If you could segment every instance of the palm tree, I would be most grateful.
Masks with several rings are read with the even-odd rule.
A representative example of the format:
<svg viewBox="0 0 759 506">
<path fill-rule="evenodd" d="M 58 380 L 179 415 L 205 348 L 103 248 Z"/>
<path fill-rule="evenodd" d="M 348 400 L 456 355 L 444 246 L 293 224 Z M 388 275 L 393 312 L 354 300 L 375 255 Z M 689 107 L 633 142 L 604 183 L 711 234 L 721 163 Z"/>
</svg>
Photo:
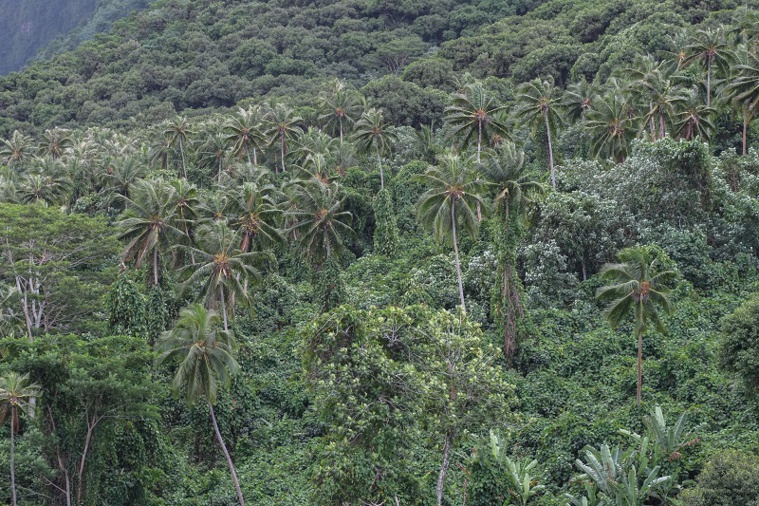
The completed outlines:
<svg viewBox="0 0 759 506">
<path fill-rule="evenodd" d="M 635 136 L 636 130 L 634 118 L 630 114 L 629 102 L 618 92 L 612 91 L 604 97 L 595 99 L 593 109 L 589 111 L 584 126 L 590 137 L 590 151 L 594 156 L 605 159 L 612 158 L 619 164 L 626 158 L 632 140 Z"/>
<path fill-rule="evenodd" d="M 535 132 L 540 128 L 545 128 L 547 139 L 547 144 L 552 184 L 554 191 L 556 187 L 552 141 L 552 135 L 562 122 L 560 112 L 561 91 L 554 83 L 553 77 L 542 80 L 538 78 L 523 84 L 518 88 L 519 94 L 517 98 L 518 107 L 516 113 L 517 117 L 525 120 Z"/>
<path fill-rule="evenodd" d="M 238 160 L 247 157 L 247 162 L 257 166 L 257 153 L 265 142 L 265 138 L 261 130 L 261 123 L 259 117 L 261 114 L 259 107 L 245 109 L 239 108 L 237 114 L 229 120 L 224 129 L 227 134 L 226 140 L 232 149 L 232 153 L 236 156 Z M 253 156 L 251 160 L 251 149 Z"/>
<path fill-rule="evenodd" d="M 29 384 L 29 375 L 20 375 L 14 372 L 10 371 L 0 377 L 0 424 L 4 421 L 6 417 L 10 417 L 10 470 L 12 501 L 13 506 L 17 506 L 17 499 L 15 483 L 15 442 L 14 437 L 19 425 L 19 410 L 27 413 L 32 409 L 27 399 L 36 397 L 40 394 L 39 387 L 34 384 Z"/>
<path fill-rule="evenodd" d="M 454 248 L 455 264 L 457 273 L 461 306 L 466 311 L 458 248 L 458 232 L 460 227 L 473 236 L 477 234 L 480 222 L 477 218 L 476 207 L 486 208 L 486 204 L 479 193 L 484 182 L 476 178 L 470 161 L 451 154 L 449 154 L 441 159 L 438 166 L 431 166 L 423 173 L 417 178 L 431 187 L 421 196 L 418 206 L 419 221 L 425 226 L 431 228 L 436 239 L 442 242 L 451 242 Z"/>
<path fill-rule="evenodd" d="M 382 163 L 382 153 L 389 151 L 392 142 L 396 140 L 395 134 L 388 130 L 388 125 L 384 122 L 382 109 L 371 108 L 363 113 L 361 117 L 355 124 L 354 137 L 358 145 L 358 149 L 359 153 L 368 154 L 374 147 L 380 171 L 381 189 L 384 189 L 384 175 Z"/>
<path fill-rule="evenodd" d="M 72 145 L 72 140 L 68 133 L 68 130 L 59 128 L 45 130 L 43 136 L 44 142 L 40 145 L 39 154 L 43 156 L 49 156 L 54 159 L 58 159 L 64 155 L 66 149 Z"/>
<path fill-rule="evenodd" d="M 228 145 L 227 138 L 223 132 L 218 132 L 209 137 L 198 149 L 198 161 L 201 166 L 208 168 L 214 168 L 217 173 L 217 183 L 221 183 L 224 164 L 228 154 L 227 149 Z"/>
<path fill-rule="evenodd" d="M 623 71 L 633 79 L 628 83 L 628 87 L 633 97 L 641 107 L 647 107 L 647 111 L 643 118 L 642 125 L 648 125 L 652 141 L 663 139 L 666 135 L 666 126 L 668 122 L 672 124 L 675 113 L 676 104 L 683 102 L 684 98 L 678 88 L 674 85 L 671 67 L 664 62 L 657 61 L 650 55 L 637 57 L 634 66 Z"/>
<path fill-rule="evenodd" d="M 593 84 L 584 79 L 570 84 L 565 91 L 562 100 L 562 105 L 565 109 L 569 120 L 574 122 L 586 119 L 588 114 L 593 108 L 593 100 L 597 93 L 597 87 Z"/>
<path fill-rule="evenodd" d="M 698 60 L 705 68 L 707 73 L 706 88 L 706 103 L 707 107 L 711 107 L 711 81 L 713 68 L 716 64 L 719 68 L 726 66 L 730 58 L 729 44 L 725 36 L 724 28 L 721 26 L 714 29 L 710 28 L 697 30 L 690 42 L 684 49 L 692 54 L 685 60 L 684 64 L 687 65 Z"/>
<path fill-rule="evenodd" d="M 166 249 L 172 245 L 175 240 L 181 240 L 185 233 L 177 226 L 175 199 L 176 192 L 174 188 L 159 181 L 155 183 L 141 180 L 135 186 L 132 198 L 122 197 L 126 204 L 127 208 L 123 218 L 116 224 L 122 231 L 118 238 L 129 241 L 123 253 L 123 259 L 125 263 L 134 259 L 136 263 L 136 268 L 139 268 L 146 255 L 152 253 L 153 284 L 157 286 L 159 282 L 159 256 L 161 248 Z"/>
<path fill-rule="evenodd" d="M 247 252 L 254 250 L 262 250 L 283 240 L 278 228 L 282 213 L 275 199 L 278 194 L 276 187 L 264 180 L 263 172 L 259 172 L 259 179 L 244 183 L 232 196 L 232 212 L 235 217 L 233 224 L 241 230 L 242 236 L 240 251 Z"/>
<path fill-rule="evenodd" d="M 299 126 L 304 120 L 295 114 L 294 110 L 281 103 L 277 103 L 273 105 L 268 104 L 267 109 L 266 118 L 270 124 L 268 132 L 271 137 L 269 143 L 272 144 L 278 142 L 280 146 L 280 159 L 282 173 L 286 172 L 285 159 L 287 152 L 286 145 L 286 141 L 302 131 Z"/>
<path fill-rule="evenodd" d="M 286 231 L 293 235 L 300 242 L 303 253 L 319 266 L 339 253 L 343 246 L 344 236 L 355 234 L 351 226 L 352 216 L 350 212 L 342 210 L 344 200 L 341 189 L 337 183 L 326 184 L 316 178 L 304 181 L 296 181 L 291 187 L 290 193 L 291 199 L 291 208 L 285 212 L 285 217 L 291 224 Z"/>
<path fill-rule="evenodd" d="M 745 156 L 747 152 L 747 132 L 750 124 L 759 109 L 759 54 L 753 51 L 744 50 L 737 53 L 742 56 L 739 64 L 735 66 L 734 71 L 737 75 L 731 80 L 728 83 L 724 90 L 731 103 L 740 107 L 743 117 L 743 131 L 742 135 L 743 147 L 742 153 Z"/>
<path fill-rule="evenodd" d="M 0 159 L 4 165 L 15 166 L 19 164 L 33 156 L 35 149 L 30 138 L 15 130 L 9 140 L 2 140 L 2 147 L 0 147 Z"/>
<path fill-rule="evenodd" d="M 184 286 L 191 286 L 199 281 L 203 282 L 202 292 L 206 305 L 212 309 L 220 309 L 223 317 L 224 331 L 229 329 L 229 312 L 233 313 L 234 303 L 238 295 L 248 301 L 247 285 L 249 281 L 257 282 L 261 281 L 261 272 L 252 265 L 268 255 L 260 252 L 244 252 L 239 250 L 240 235 L 228 227 L 225 222 L 204 225 L 196 232 L 198 247 L 180 246 L 190 252 L 195 261 L 182 269 L 191 273 Z"/>
<path fill-rule="evenodd" d="M 345 123 L 353 123 L 355 119 L 362 107 L 363 102 L 358 93 L 348 87 L 344 81 L 339 79 L 335 79 L 328 90 L 320 94 L 320 106 L 325 112 L 318 118 L 326 122 L 327 127 L 337 123 L 340 144 L 342 144 L 344 137 Z"/>
<path fill-rule="evenodd" d="M 184 179 L 187 179 L 187 172 L 185 154 L 185 147 L 188 143 L 189 137 L 194 133 L 191 128 L 191 124 L 185 116 L 178 116 L 167 123 L 163 133 L 164 137 L 168 139 L 170 146 L 178 145 L 181 157 L 182 165 L 182 172 Z"/>
<path fill-rule="evenodd" d="M 507 139 L 511 139 L 506 125 L 503 120 L 503 114 L 505 110 L 505 106 L 497 104 L 494 98 L 489 96 L 480 82 L 465 85 L 463 92 L 454 94 L 452 103 L 445 111 L 445 122 L 452 126 L 451 136 L 463 137 L 462 147 L 466 148 L 475 138 L 477 142 L 477 162 L 481 162 L 481 154 L 483 143 L 489 146 L 493 144 L 492 140 L 497 136 Z"/>
<path fill-rule="evenodd" d="M 665 328 L 659 316 L 658 309 L 669 315 L 675 310 L 669 298 L 671 289 L 668 285 L 676 280 L 676 272 L 667 268 L 663 261 L 666 257 L 665 253 L 656 247 L 648 246 L 641 246 L 621 250 L 617 256 L 621 263 L 604 265 L 601 271 L 601 279 L 612 284 L 599 288 L 596 295 L 597 299 L 610 301 L 604 312 L 605 317 L 613 327 L 617 327 L 632 310 L 634 318 L 634 333 L 637 338 L 638 348 L 637 371 L 638 375 L 636 403 L 641 404 L 642 374 L 642 353 L 643 337 L 651 323 L 659 333 L 665 333 Z"/>
<path fill-rule="evenodd" d="M 214 429 L 215 435 L 227 461 L 237 493 L 240 506 L 244 506 L 244 499 L 233 463 L 220 432 L 213 408 L 220 387 L 229 387 L 232 375 L 239 371 L 239 366 L 234 357 L 234 340 L 230 332 L 219 329 L 219 315 L 214 311 L 207 311 L 201 304 L 194 304 L 182 310 L 176 325 L 171 331 L 164 332 L 157 343 L 157 350 L 160 354 L 156 362 L 160 364 L 169 359 L 181 361 L 171 385 L 176 392 L 183 391 L 188 405 L 204 399 L 207 403 Z"/>
<path fill-rule="evenodd" d="M 675 132 L 678 137 L 689 140 L 699 136 L 705 141 L 709 142 L 710 132 L 715 128 L 710 119 L 711 115 L 715 112 L 714 108 L 709 107 L 703 104 L 698 90 L 694 88 L 688 94 L 684 96 L 676 102 L 675 127 Z"/>
<path fill-rule="evenodd" d="M 517 249 L 526 231 L 525 220 L 527 211 L 537 196 L 542 195 L 545 191 L 544 186 L 525 168 L 523 151 L 517 152 L 513 144 L 508 144 L 497 153 L 493 154 L 482 169 L 487 179 L 496 191 L 494 202 L 495 208 L 493 226 L 498 265 L 495 288 L 493 295 L 493 306 L 496 320 L 503 336 L 503 351 L 506 358 L 511 359 L 516 351 L 518 321 L 524 314 L 521 298 L 521 283 L 516 271 Z"/>
</svg>

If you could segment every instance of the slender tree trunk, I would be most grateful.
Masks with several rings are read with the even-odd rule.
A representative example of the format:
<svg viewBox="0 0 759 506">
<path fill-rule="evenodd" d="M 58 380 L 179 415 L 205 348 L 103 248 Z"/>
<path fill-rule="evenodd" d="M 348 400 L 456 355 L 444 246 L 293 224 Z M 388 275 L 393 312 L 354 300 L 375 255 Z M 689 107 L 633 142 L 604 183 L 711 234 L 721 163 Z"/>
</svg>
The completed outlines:
<svg viewBox="0 0 759 506">
<path fill-rule="evenodd" d="M 481 164 L 481 155 L 482 133 L 482 121 L 478 119 L 478 137 L 477 158 L 477 162 Z"/>
<path fill-rule="evenodd" d="M 548 119 L 548 115 L 544 113 L 545 124 L 548 142 L 549 160 L 549 164 L 551 173 L 552 185 L 553 189 L 556 190 L 556 184 L 554 166 L 554 162 L 552 148 L 551 132 Z"/>
<path fill-rule="evenodd" d="M 257 149 L 255 146 L 253 149 L 253 162 L 254 166 L 257 166 Z"/>
<path fill-rule="evenodd" d="M 443 452 L 443 458 L 436 488 L 437 502 L 438 506 L 442 506 L 442 501 L 445 478 L 450 464 L 450 455 L 455 435 L 455 431 L 451 428 L 446 435 Z"/>
<path fill-rule="evenodd" d="M 663 140 L 666 135 L 666 132 L 664 115 L 660 112 L 659 119 L 659 138 Z"/>
<path fill-rule="evenodd" d="M 711 101 L 710 85 L 711 79 L 711 56 L 707 60 L 707 107 L 710 107 Z M 710 137 L 711 132 L 709 127 L 707 127 L 707 137 Z"/>
<path fill-rule="evenodd" d="M 748 117 L 748 113 L 746 107 L 744 107 L 743 114 L 743 120 L 742 143 L 742 155 L 746 157 L 747 151 L 747 133 Z"/>
<path fill-rule="evenodd" d="M 285 162 L 285 137 L 284 133 L 280 133 L 281 147 L 281 165 L 282 173 L 286 173 Z"/>
<path fill-rule="evenodd" d="M 451 205 L 452 232 L 455 257 L 455 263 L 457 272 L 460 300 L 463 311 L 466 313 L 466 309 L 464 296 L 462 276 L 461 272 L 457 242 L 457 236 L 455 216 L 455 201 Z"/>
<path fill-rule="evenodd" d="M 223 319 L 224 331 L 227 332 L 228 330 L 228 322 L 226 304 L 224 292 L 223 288 L 220 290 L 221 294 L 221 302 Z"/>
<path fill-rule="evenodd" d="M 249 164 L 253 163 L 252 162 L 251 158 L 250 147 L 246 145 L 247 159 Z"/>
<path fill-rule="evenodd" d="M 326 258 L 328 261 L 331 255 L 331 247 L 329 237 L 327 231 L 326 222 L 323 226 L 324 234 L 325 234 L 326 254 Z"/>
<path fill-rule="evenodd" d="M 158 273 L 158 245 L 154 246 L 153 263 L 154 285 L 158 286 L 159 282 Z"/>
<path fill-rule="evenodd" d="M 341 147 L 343 143 L 343 120 L 342 116 L 338 116 L 339 124 L 340 143 Z"/>
<path fill-rule="evenodd" d="M 183 147 L 183 144 L 181 136 L 179 138 L 179 142 L 181 158 L 182 162 L 183 174 L 185 181 L 187 178 L 187 174 L 185 158 Z"/>
<path fill-rule="evenodd" d="M 376 153 L 380 171 L 381 185 L 381 189 L 384 189 L 384 175 L 379 145 L 379 141 L 375 136 L 375 141 Z"/>
<path fill-rule="evenodd" d="M 240 506 L 244 506 L 245 504 L 243 495 L 240 487 L 238 478 L 231 458 L 220 433 L 212 404 L 208 402 L 209 409 L 212 420 L 215 433 L 218 442 L 221 447 L 228 464 L 236 490 Z"/>
<path fill-rule="evenodd" d="M 11 482 L 12 502 L 13 506 L 17 506 L 17 500 L 15 484 L 15 453 L 14 426 L 17 415 L 17 409 L 15 405 L 12 405 L 10 427 L 10 476 Z"/>
<path fill-rule="evenodd" d="M 98 423 L 94 414 L 92 421 L 87 420 L 88 429 L 85 438 L 85 442 L 82 453 L 78 470 L 77 482 L 76 499 L 77 506 L 82 504 L 82 500 L 84 485 L 84 473 L 86 461 L 93 434 L 95 427 Z"/>
<path fill-rule="evenodd" d="M 642 343 L 643 334 L 642 330 L 638 330 L 638 345 L 637 368 L 637 393 L 636 397 L 638 406 L 642 405 L 641 404 L 642 390 L 642 349 L 643 341 Z"/>
</svg>

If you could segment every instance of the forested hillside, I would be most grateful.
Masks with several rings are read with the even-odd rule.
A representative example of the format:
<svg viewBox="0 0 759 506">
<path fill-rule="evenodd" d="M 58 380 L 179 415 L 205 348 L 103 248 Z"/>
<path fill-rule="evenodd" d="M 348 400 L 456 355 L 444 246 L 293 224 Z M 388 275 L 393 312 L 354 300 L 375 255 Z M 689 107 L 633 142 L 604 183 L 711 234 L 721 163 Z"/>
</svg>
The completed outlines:
<svg viewBox="0 0 759 506">
<path fill-rule="evenodd" d="M 79 47 L 0 79 L 0 502 L 22 505 L 167 505 L 726 506 L 759 504 L 759 157 L 756 112 L 759 107 L 759 18 L 751 5 L 728 2 L 535 2 L 229 1 L 160 0 Z"/>
<path fill-rule="evenodd" d="M 50 55 L 66 49 L 72 49 L 81 42 L 91 38 L 96 34 L 107 30 L 112 22 L 129 14 L 133 9 L 145 7 L 148 0 L 58 0 L 54 2 L 34 0 L 1 0 L 0 11 L 4 14 L 0 20 L 0 31 L 3 35 L 3 44 L 0 48 L 0 75 L 20 69 L 41 50 Z"/>
</svg>

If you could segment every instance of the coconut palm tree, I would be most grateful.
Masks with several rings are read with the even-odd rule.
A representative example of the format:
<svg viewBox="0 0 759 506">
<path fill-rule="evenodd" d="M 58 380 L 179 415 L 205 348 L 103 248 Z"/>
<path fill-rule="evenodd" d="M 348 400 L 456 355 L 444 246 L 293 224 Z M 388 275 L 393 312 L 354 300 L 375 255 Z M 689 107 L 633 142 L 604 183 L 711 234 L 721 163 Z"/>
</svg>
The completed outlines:
<svg viewBox="0 0 759 506">
<path fill-rule="evenodd" d="M 671 290 L 670 284 L 676 280 L 676 272 L 664 264 L 665 253 L 656 247 L 650 246 L 640 246 L 621 250 L 617 256 L 621 263 L 604 265 L 600 273 L 602 281 L 612 283 L 597 290 L 596 299 L 610 301 L 603 314 L 613 327 L 617 327 L 631 312 L 634 318 L 634 332 L 638 345 L 637 368 L 638 376 L 636 402 L 641 404 L 642 374 L 642 353 L 643 337 L 651 324 L 659 333 L 665 333 L 665 328 L 659 316 L 659 309 L 669 315 L 675 310 L 669 297 Z"/>
<path fill-rule="evenodd" d="M 266 120 L 268 121 L 269 125 L 267 132 L 270 136 L 269 144 L 278 143 L 280 148 L 280 162 L 282 173 L 286 172 L 285 159 L 287 152 L 287 141 L 303 131 L 299 126 L 303 121 L 301 117 L 296 115 L 293 109 L 281 103 L 267 104 Z M 274 169 L 278 174 L 278 169 Z"/>
<path fill-rule="evenodd" d="M 234 216 L 233 225 L 241 231 L 242 237 L 239 249 L 244 252 L 259 251 L 279 243 L 283 240 L 278 227 L 282 217 L 282 211 L 277 204 L 279 193 L 275 186 L 265 180 L 265 176 L 261 170 L 258 179 L 244 183 L 231 197 L 231 212 Z"/>
<path fill-rule="evenodd" d="M 688 45 L 684 48 L 690 55 L 684 61 L 685 65 L 698 61 L 703 65 L 706 71 L 706 103 L 707 107 L 711 107 L 711 86 L 712 76 L 716 66 L 718 68 L 723 68 L 729 63 L 731 55 L 729 48 L 729 44 L 725 35 L 724 27 L 720 26 L 714 29 L 710 28 L 700 29 L 696 31 Z"/>
<path fill-rule="evenodd" d="M 431 166 L 422 174 L 418 175 L 418 180 L 429 185 L 429 189 L 421 196 L 418 206 L 418 217 L 423 226 L 431 228 L 436 239 L 442 242 L 448 242 L 453 245 L 461 306 L 466 311 L 458 247 L 458 235 L 461 228 L 472 236 L 477 234 L 480 222 L 477 218 L 477 207 L 487 209 L 487 205 L 480 194 L 485 182 L 475 176 L 471 161 L 449 154 L 442 158 L 437 166 Z"/>
<path fill-rule="evenodd" d="M 190 136 L 194 134 L 191 124 L 187 118 L 183 116 L 178 116 L 167 123 L 163 131 L 164 137 L 169 140 L 169 146 L 178 146 L 180 153 L 182 165 L 182 172 L 184 179 L 187 179 L 187 173 L 185 153 L 185 148 L 189 143 Z"/>
<path fill-rule="evenodd" d="M 602 159 L 613 158 L 617 163 L 621 163 L 626 157 L 632 140 L 636 134 L 636 127 L 634 118 L 630 113 L 629 102 L 617 91 L 612 91 L 603 97 L 595 97 L 593 110 L 588 111 L 587 119 L 583 125 L 590 138 L 590 153 Z"/>
<path fill-rule="evenodd" d="M 228 151 L 228 144 L 226 135 L 220 131 L 207 138 L 205 142 L 200 145 L 198 149 L 198 162 L 202 167 L 213 168 L 217 174 L 217 183 L 221 183 L 225 163 L 227 159 Z"/>
<path fill-rule="evenodd" d="M 462 147 L 467 148 L 476 138 L 477 144 L 477 162 L 480 162 L 483 145 L 491 147 L 496 136 L 502 139 L 510 139 L 510 134 L 504 120 L 505 106 L 497 104 L 494 98 L 488 94 L 480 82 L 475 82 L 464 86 L 462 92 L 454 94 L 452 103 L 445 111 L 445 122 L 452 126 L 451 135 L 455 137 L 463 138 Z"/>
<path fill-rule="evenodd" d="M 562 122 L 561 111 L 561 91 L 554 83 L 553 77 L 543 79 L 537 78 L 521 85 L 518 89 L 516 116 L 527 122 L 534 132 L 545 127 L 552 185 L 553 189 L 556 190 L 552 137 Z"/>
<path fill-rule="evenodd" d="M 364 104 L 361 96 L 354 90 L 348 87 L 344 80 L 336 79 L 330 83 L 329 89 L 320 94 L 320 105 L 324 113 L 318 117 L 320 120 L 325 121 L 327 127 L 336 125 L 339 133 L 339 143 L 343 143 L 345 129 L 347 124 L 353 123 L 360 112 Z"/>
<path fill-rule="evenodd" d="M 180 311 L 180 317 L 172 330 L 163 333 L 156 344 L 159 355 L 157 361 L 159 365 L 169 359 L 180 362 L 171 386 L 177 392 L 183 392 L 188 405 L 204 400 L 208 406 L 216 438 L 228 464 L 236 490 L 240 506 L 244 506 L 244 499 L 232 459 L 225 445 L 219 429 L 213 406 L 216 402 L 219 389 L 229 387 L 232 376 L 239 371 L 239 366 L 234 357 L 234 342 L 232 334 L 219 328 L 219 316 L 217 312 L 206 310 L 201 304 L 194 304 Z"/>
<path fill-rule="evenodd" d="M 16 166 L 21 163 L 32 157 L 36 150 L 30 138 L 15 130 L 9 140 L 2 140 L 2 145 L 0 145 L 0 160 L 4 164 L 10 166 Z"/>
<path fill-rule="evenodd" d="M 43 141 L 39 147 L 39 154 L 42 156 L 49 156 L 54 159 L 61 158 L 64 154 L 66 149 L 72 145 L 72 140 L 69 134 L 68 130 L 60 128 L 46 129 L 43 135 Z"/>
<path fill-rule="evenodd" d="M 41 394 L 39 388 L 36 384 L 29 384 L 29 376 L 9 371 L 0 377 L 0 424 L 9 416 L 10 420 L 10 472 L 12 499 L 13 506 L 17 506 L 17 498 L 15 482 L 15 434 L 19 426 L 19 410 L 29 414 L 31 407 L 27 399 L 34 398 Z"/>
<path fill-rule="evenodd" d="M 188 250 L 194 262 L 183 268 L 182 272 L 191 272 L 184 286 L 191 286 L 198 282 L 204 283 L 202 290 L 204 301 L 209 308 L 221 311 L 225 332 L 229 329 L 229 314 L 234 314 L 234 304 L 237 297 L 242 297 L 245 301 L 249 300 L 247 289 L 248 282 L 260 282 L 262 275 L 254 265 L 270 255 L 260 252 L 244 252 L 239 249 L 242 234 L 230 229 L 226 223 L 220 222 L 199 227 L 196 233 L 197 247 L 181 245 L 178 247 Z"/>
<path fill-rule="evenodd" d="M 326 184 L 316 178 L 303 181 L 295 181 L 290 188 L 291 207 L 284 213 L 284 217 L 291 224 L 287 229 L 288 234 L 292 234 L 300 243 L 302 251 L 316 266 L 320 266 L 339 253 L 343 246 L 345 236 L 355 234 L 351 227 L 352 217 L 351 213 L 342 209 L 344 201 L 340 186 L 336 183 Z"/>
<path fill-rule="evenodd" d="M 384 189 L 384 175 L 382 163 L 382 154 L 389 151 L 392 143 L 397 139 L 395 134 L 389 130 L 389 125 L 384 122 L 383 113 L 381 109 L 371 108 L 363 113 L 354 126 L 354 139 L 356 140 L 359 153 L 367 154 L 374 149 L 380 171 L 381 189 Z"/>
<path fill-rule="evenodd" d="M 596 86 L 584 79 L 582 79 L 567 86 L 562 99 L 562 105 L 566 112 L 568 119 L 573 122 L 585 120 L 589 112 L 593 107 L 593 101 L 598 91 Z"/>
<path fill-rule="evenodd" d="M 261 120 L 262 114 L 259 107 L 251 107 L 247 109 L 238 108 L 237 114 L 230 118 L 224 128 L 224 130 L 227 135 L 226 140 L 231 148 L 233 154 L 239 160 L 246 156 L 248 162 L 257 165 L 257 154 L 265 142 L 265 137 L 261 129 Z"/>
<path fill-rule="evenodd" d="M 674 123 L 675 134 L 677 137 L 689 140 L 699 136 L 705 141 L 709 141 L 711 131 L 715 128 L 710 118 L 715 112 L 714 108 L 706 106 L 702 101 L 698 90 L 694 88 L 675 102 L 675 110 Z"/>
<path fill-rule="evenodd" d="M 743 118 L 743 126 L 742 139 L 743 147 L 742 152 L 745 157 L 747 150 L 747 132 L 750 125 L 759 110 L 759 54 L 754 51 L 750 51 L 745 48 L 736 52 L 739 63 L 731 70 L 736 74 L 727 84 L 724 89 L 725 94 L 733 105 L 740 107 Z"/>
<path fill-rule="evenodd" d="M 176 212 L 175 198 L 176 190 L 171 186 L 159 181 L 155 182 L 141 180 L 136 183 L 132 198 L 122 196 L 127 208 L 121 220 L 116 223 L 121 232 L 118 239 L 129 241 L 123 253 L 123 262 L 129 262 L 134 259 L 138 269 L 148 254 L 152 254 L 152 264 L 153 284 L 158 286 L 160 266 L 159 258 L 161 249 L 166 250 L 176 242 L 182 240 L 184 233 L 177 219 Z"/>
<path fill-rule="evenodd" d="M 517 322 L 524 314 L 521 298 L 521 283 L 516 271 L 517 249 L 526 231 L 525 219 L 528 210 L 537 197 L 545 193 L 545 187 L 525 168 L 523 152 L 517 151 L 513 144 L 508 144 L 488 158 L 481 170 L 495 192 L 494 205 L 493 235 L 498 265 L 492 303 L 496 321 L 503 337 L 503 351 L 506 358 L 510 360 L 516 351 L 517 343 Z"/>
</svg>

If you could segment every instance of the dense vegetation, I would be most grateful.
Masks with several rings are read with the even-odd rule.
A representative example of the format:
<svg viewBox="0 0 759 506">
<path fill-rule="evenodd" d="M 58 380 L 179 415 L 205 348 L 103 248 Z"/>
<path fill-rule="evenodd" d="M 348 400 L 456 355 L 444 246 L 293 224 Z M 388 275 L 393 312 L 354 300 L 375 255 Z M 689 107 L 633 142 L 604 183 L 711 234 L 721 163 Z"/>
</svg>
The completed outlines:
<svg viewBox="0 0 759 506">
<path fill-rule="evenodd" d="M 0 159 L 0 499 L 20 504 L 546 505 L 697 506 L 758 503 L 759 423 L 755 394 L 759 379 L 759 165 L 754 118 L 759 102 L 759 41 L 754 13 L 731 2 L 607 3 L 601 6 L 557 0 L 517 4 L 408 2 L 222 3 L 160 1 L 76 50 L 2 79 L 4 138 Z"/>
</svg>

